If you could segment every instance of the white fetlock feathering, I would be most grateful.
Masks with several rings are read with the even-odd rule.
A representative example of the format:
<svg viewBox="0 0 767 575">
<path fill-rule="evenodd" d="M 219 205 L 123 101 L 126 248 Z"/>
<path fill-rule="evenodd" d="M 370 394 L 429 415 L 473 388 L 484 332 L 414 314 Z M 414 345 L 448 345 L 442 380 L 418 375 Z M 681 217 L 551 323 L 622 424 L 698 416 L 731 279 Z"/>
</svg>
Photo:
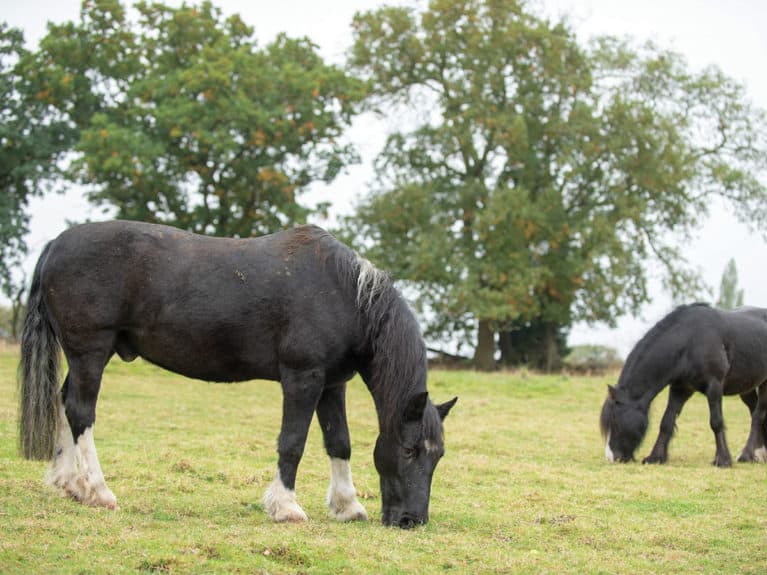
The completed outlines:
<svg viewBox="0 0 767 575">
<path fill-rule="evenodd" d="M 327 503 L 331 514 L 336 520 L 341 521 L 367 520 L 367 512 L 356 498 L 356 490 L 352 481 L 349 461 L 337 458 L 331 458 L 331 474 L 330 485 L 327 494 Z"/>
<path fill-rule="evenodd" d="M 49 469 L 46 475 L 47 484 L 65 496 L 81 501 L 83 496 L 78 485 L 77 479 L 80 455 L 75 445 L 69 424 L 62 404 L 59 400 L 57 409 L 58 413 L 57 438 L 54 455 Z"/>
<path fill-rule="evenodd" d="M 284 484 L 278 472 L 276 477 L 270 485 L 263 498 L 263 503 L 266 511 L 272 518 L 275 522 L 287 522 L 306 521 L 307 517 L 305 513 L 296 501 L 295 491 L 287 488 Z"/>
<path fill-rule="evenodd" d="M 82 502 L 89 505 L 106 507 L 112 509 L 117 509 L 117 501 L 115 496 L 107 486 L 97 456 L 93 434 L 93 426 L 85 429 L 82 435 L 78 438 L 77 445 L 80 455 L 81 468 L 77 481 L 82 494 Z"/>
</svg>

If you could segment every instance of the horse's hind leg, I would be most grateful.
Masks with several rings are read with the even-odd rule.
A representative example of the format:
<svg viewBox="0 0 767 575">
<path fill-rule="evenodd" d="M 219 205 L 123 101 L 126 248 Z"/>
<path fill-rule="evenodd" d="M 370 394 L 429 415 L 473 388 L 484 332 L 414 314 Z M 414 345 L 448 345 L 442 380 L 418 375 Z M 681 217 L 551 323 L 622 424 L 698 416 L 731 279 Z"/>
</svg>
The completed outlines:
<svg viewBox="0 0 767 575">
<path fill-rule="evenodd" d="M 93 435 L 93 429 L 95 421 L 95 410 L 104 367 L 109 358 L 109 354 L 91 353 L 67 356 L 70 365 L 69 384 L 65 401 L 65 409 L 66 415 L 79 458 L 80 465 L 76 481 L 78 498 L 83 504 L 117 509 L 116 498 L 105 482 L 104 476 L 97 455 Z"/>
<path fill-rule="evenodd" d="M 339 521 L 367 520 L 367 513 L 356 497 L 356 490 L 352 481 L 350 466 L 351 447 L 345 408 L 345 400 L 346 382 L 328 386 L 324 391 L 317 406 L 317 415 L 323 434 L 325 448 L 331 462 L 331 475 L 330 484 L 327 494 L 327 502 L 331 515 Z"/>
<path fill-rule="evenodd" d="M 79 454 L 74 442 L 70 426 L 65 413 L 64 402 L 69 386 L 69 376 L 67 376 L 58 399 L 57 412 L 58 412 L 57 439 L 53 458 L 46 478 L 49 485 L 58 490 L 64 495 L 79 501 L 82 497 L 77 479 Z"/>
<path fill-rule="evenodd" d="M 308 518 L 297 502 L 295 494 L 295 484 L 297 469 L 302 456 L 311 420 L 324 385 L 324 378 L 319 370 L 298 370 L 284 368 L 280 370 L 283 392 L 283 412 L 280 436 L 278 442 L 278 471 L 276 477 L 267 490 L 263 499 L 264 506 L 267 512 L 277 522 L 293 521 L 304 521 Z"/>
<path fill-rule="evenodd" d="M 767 462 L 767 450 L 765 432 L 765 422 L 767 419 L 767 383 L 763 383 L 759 388 L 758 396 L 755 391 L 750 392 L 747 399 L 743 394 L 741 397 L 751 410 L 751 427 L 748 439 L 745 446 L 737 460 L 741 462 Z"/>
</svg>

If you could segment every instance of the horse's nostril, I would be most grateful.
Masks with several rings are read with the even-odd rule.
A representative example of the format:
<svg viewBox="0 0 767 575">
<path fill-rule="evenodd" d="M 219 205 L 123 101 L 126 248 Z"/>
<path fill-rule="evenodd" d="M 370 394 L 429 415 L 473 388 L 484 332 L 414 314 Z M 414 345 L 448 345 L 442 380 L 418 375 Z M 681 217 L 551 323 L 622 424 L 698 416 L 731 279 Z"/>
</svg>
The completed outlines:
<svg viewBox="0 0 767 575">
<path fill-rule="evenodd" d="M 411 517 L 405 517 L 401 518 L 398 523 L 400 528 L 405 529 L 411 529 L 415 527 L 416 523 Z"/>
</svg>

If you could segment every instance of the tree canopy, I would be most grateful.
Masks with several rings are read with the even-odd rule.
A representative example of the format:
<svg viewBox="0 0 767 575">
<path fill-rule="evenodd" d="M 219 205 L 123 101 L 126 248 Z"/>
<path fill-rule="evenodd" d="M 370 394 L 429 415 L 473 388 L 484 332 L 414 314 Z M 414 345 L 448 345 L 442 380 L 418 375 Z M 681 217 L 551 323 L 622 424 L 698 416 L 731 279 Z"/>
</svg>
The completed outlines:
<svg viewBox="0 0 767 575">
<path fill-rule="evenodd" d="M 281 36 L 263 48 L 257 47 L 252 30 L 237 15 L 226 18 L 210 2 L 173 8 L 160 3 L 135 3 L 136 20 L 118 0 L 84 1 L 79 21 L 52 26 L 24 70 L 40 98 L 78 130 L 77 155 L 68 176 L 87 186 L 90 200 L 113 210 L 117 217 L 167 223 L 199 232 L 240 237 L 267 233 L 305 219 L 310 212 L 327 207 L 300 204 L 299 196 L 313 181 L 332 181 L 345 166 L 357 160 L 356 151 L 342 136 L 364 92 L 363 85 L 338 68 L 324 63 L 310 40 Z"/>
<path fill-rule="evenodd" d="M 19 275 L 21 262 L 28 251 L 25 240 L 29 225 L 28 202 L 34 196 L 39 196 L 47 190 L 52 179 L 59 174 L 57 159 L 73 144 L 74 133 L 70 125 L 51 115 L 46 103 L 23 72 L 22 65 L 31 55 L 24 45 L 23 32 L 0 23 L 0 100 L 3 104 L 0 110 L 0 291 L 16 306 L 24 286 L 24 278 Z"/>
<path fill-rule="evenodd" d="M 767 191 L 762 181 L 766 155 L 764 114 L 750 105 L 742 87 L 714 67 L 693 72 L 681 56 L 657 46 L 604 37 L 585 44 L 564 21 L 551 21 L 535 13 L 525 2 L 502 0 L 432 0 L 426 9 L 387 7 L 355 16 L 350 66 L 373 86 L 375 104 L 395 118 L 408 117 L 396 126 L 377 162 L 377 189 L 361 201 L 346 227 L 367 255 L 413 286 L 429 321 L 428 335 L 462 332 L 475 347 L 478 366 L 492 368 L 496 332 L 537 322 L 547 327 L 552 350 L 559 330 L 577 321 L 614 323 L 616 318 L 648 302 L 648 261 L 660 262 L 668 285 L 677 293 L 694 293 L 701 279 L 684 265 L 680 243 L 705 219 L 711 198 L 725 198 L 745 222 L 765 223 Z"/>
</svg>

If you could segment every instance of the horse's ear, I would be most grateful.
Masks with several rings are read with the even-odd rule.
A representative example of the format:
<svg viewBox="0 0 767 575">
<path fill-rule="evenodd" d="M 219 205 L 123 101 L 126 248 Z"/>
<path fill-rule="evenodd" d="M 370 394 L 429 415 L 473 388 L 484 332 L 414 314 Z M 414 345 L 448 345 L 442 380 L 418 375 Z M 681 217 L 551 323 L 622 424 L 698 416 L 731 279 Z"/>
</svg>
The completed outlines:
<svg viewBox="0 0 767 575">
<path fill-rule="evenodd" d="M 454 397 L 453 399 L 441 404 L 435 406 L 439 414 L 441 420 L 443 421 L 457 401 L 458 397 Z"/>
<path fill-rule="evenodd" d="M 611 400 L 615 401 L 616 399 L 616 391 L 614 387 L 612 385 L 608 384 L 607 386 L 608 390 L 608 396 Z"/>
<path fill-rule="evenodd" d="M 404 412 L 404 421 L 419 421 L 423 418 L 423 414 L 428 401 L 428 392 L 422 392 L 412 395 Z"/>
</svg>

